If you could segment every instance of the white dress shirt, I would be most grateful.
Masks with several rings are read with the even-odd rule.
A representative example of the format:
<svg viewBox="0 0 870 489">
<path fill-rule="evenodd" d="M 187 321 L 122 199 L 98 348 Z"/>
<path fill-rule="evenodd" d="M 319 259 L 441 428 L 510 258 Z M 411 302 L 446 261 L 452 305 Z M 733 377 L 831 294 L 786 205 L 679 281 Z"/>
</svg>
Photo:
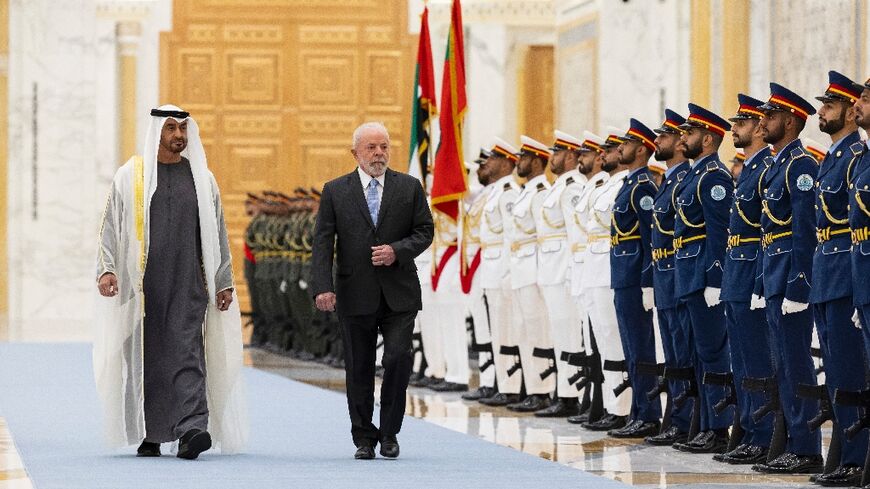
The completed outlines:
<svg viewBox="0 0 870 489">
<path fill-rule="evenodd" d="M 364 198 L 367 198 L 368 191 L 368 187 L 373 177 L 367 174 L 362 168 L 358 166 L 358 172 L 362 185 L 363 192 Z M 378 198 L 378 206 L 380 206 L 383 194 L 384 188 L 385 174 L 375 178 L 379 184 L 377 188 Z"/>
</svg>

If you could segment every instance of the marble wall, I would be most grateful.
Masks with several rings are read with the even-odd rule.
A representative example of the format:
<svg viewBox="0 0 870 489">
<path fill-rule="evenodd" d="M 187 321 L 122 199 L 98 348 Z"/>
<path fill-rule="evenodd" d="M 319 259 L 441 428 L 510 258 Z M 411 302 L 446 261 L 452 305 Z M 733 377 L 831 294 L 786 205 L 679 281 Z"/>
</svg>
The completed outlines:
<svg viewBox="0 0 870 489">
<path fill-rule="evenodd" d="M 117 80 L 115 21 L 97 16 L 97 0 L 10 0 L 9 109 L 9 265 L 9 338 L 13 340 L 89 340 L 94 297 L 95 244 L 110 179 L 118 165 Z M 142 55 L 139 65 L 139 106 L 142 113 L 157 100 L 157 31 L 164 28 L 172 0 L 151 1 L 155 13 L 143 22 Z"/>
</svg>

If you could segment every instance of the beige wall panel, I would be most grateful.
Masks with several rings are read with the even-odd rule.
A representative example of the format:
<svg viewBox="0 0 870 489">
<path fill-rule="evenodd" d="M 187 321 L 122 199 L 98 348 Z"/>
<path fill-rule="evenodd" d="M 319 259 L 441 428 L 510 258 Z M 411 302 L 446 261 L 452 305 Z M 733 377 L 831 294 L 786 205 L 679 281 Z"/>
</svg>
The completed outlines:
<svg viewBox="0 0 870 489">
<path fill-rule="evenodd" d="M 235 273 L 243 309 L 248 309 L 246 289 L 242 287 L 242 234 L 248 221 L 243 212 L 245 193 L 271 189 L 289 193 L 297 186 L 320 188 L 324 182 L 354 168 L 349 149 L 353 129 L 364 120 L 382 120 L 390 130 L 393 146 L 393 168 L 404 170 L 416 47 L 416 38 L 408 34 L 406 2 L 385 2 L 378 0 L 175 0 L 173 12 L 173 31 L 161 36 L 161 98 L 189 109 L 199 123 L 211 167 L 221 188 L 231 239 Z"/>
</svg>

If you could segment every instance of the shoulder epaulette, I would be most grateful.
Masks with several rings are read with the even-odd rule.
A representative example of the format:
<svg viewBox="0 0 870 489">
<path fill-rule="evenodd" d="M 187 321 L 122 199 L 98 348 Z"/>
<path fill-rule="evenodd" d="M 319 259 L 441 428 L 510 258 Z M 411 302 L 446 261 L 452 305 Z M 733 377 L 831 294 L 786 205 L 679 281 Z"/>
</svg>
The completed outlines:
<svg viewBox="0 0 870 489">
<path fill-rule="evenodd" d="M 677 181 L 680 182 L 684 179 L 687 173 L 688 173 L 687 170 L 683 170 L 677 174 Z"/>
<path fill-rule="evenodd" d="M 765 156 L 763 159 L 763 163 L 768 167 L 769 167 L 774 164 L 775 160 L 774 160 L 773 156 Z"/>
<path fill-rule="evenodd" d="M 637 180 L 638 184 L 643 183 L 649 182 L 650 181 L 649 177 L 646 173 L 642 173 L 638 175 L 638 179 Z"/>
<path fill-rule="evenodd" d="M 790 154 L 792 158 L 796 159 L 802 156 L 810 156 L 803 149 L 798 147 L 793 149 Z"/>
<path fill-rule="evenodd" d="M 600 187 L 606 182 L 603 180 L 598 180 L 595 185 L 597 187 L 595 188 Z"/>
<path fill-rule="evenodd" d="M 574 181 L 573 177 L 568 177 L 566 180 L 566 186 L 574 183 Z"/>
<path fill-rule="evenodd" d="M 536 185 L 536 188 L 537 192 L 543 191 L 547 189 L 546 188 L 545 185 L 541 182 Z"/>
<path fill-rule="evenodd" d="M 511 184 L 508 182 L 506 182 L 503 187 L 503 191 L 504 190 L 506 191 L 511 189 Z"/>
<path fill-rule="evenodd" d="M 709 172 L 713 172 L 719 170 L 719 163 L 716 161 L 708 161 L 706 165 L 706 171 Z"/>
<path fill-rule="evenodd" d="M 854 143 L 850 145 L 850 149 L 856 157 L 864 152 L 865 144 L 859 141 Z"/>
</svg>

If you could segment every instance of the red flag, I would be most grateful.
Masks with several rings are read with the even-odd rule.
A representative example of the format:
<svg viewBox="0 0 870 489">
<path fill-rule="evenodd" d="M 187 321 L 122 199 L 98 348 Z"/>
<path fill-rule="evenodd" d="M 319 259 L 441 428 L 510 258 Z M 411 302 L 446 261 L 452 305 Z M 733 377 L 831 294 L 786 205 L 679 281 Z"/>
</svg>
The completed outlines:
<svg viewBox="0 0 870 489">
<path fill-rule="evenodd" d="M 428 8 L 424 8 L 422 16 L 415 75 L 414 96 L 412 103 L 411 139 L 409 159 L 409 174 L 416 177 L 425 184 L 431 161 L 431 142 L 430 122 L 437 113 L 435 81 L 428 22 Z"/>
<path fill-rule="evenodd" d="M 433 172 L 433 185 L 431 193 L 433 207 L 454 220 L 458 220 L 461 199 L 467 190 L 466 172 L 464 167 L 462 141 L 462 126 L 467 105 L 465 87 L 465 74 L 463 33 L 460 0 L 453 0 L 450 27 L 442 81 L 441 114 L 439 118 L 440 140 L 436 154 Z"/>
</svg>

